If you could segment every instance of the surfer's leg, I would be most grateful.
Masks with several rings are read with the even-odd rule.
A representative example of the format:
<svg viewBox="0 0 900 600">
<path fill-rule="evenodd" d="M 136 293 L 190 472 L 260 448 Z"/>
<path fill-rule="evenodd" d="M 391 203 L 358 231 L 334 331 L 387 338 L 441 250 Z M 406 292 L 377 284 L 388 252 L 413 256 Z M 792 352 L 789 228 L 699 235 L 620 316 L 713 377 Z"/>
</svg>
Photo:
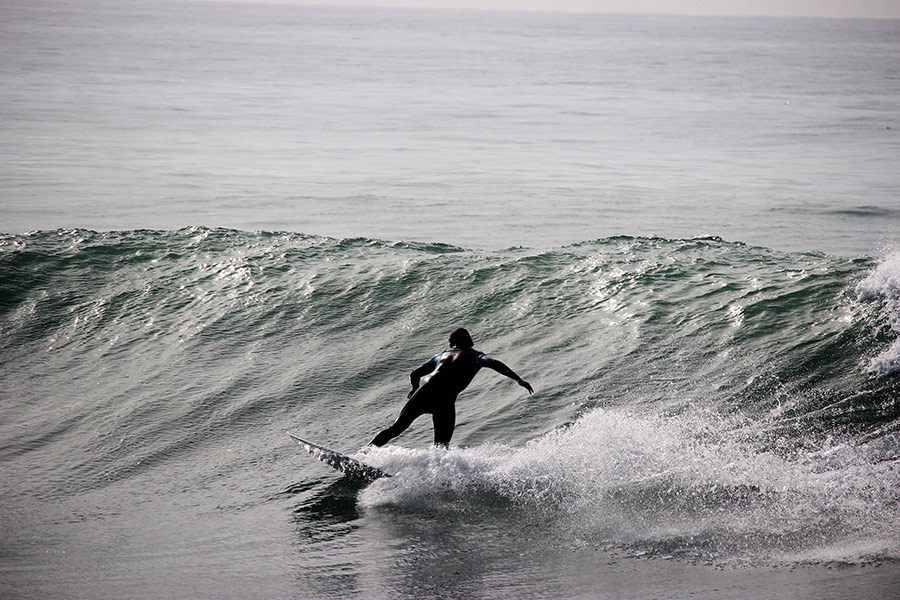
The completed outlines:
<svg viewBox="0 0 900 600">
<path fill-rule="evenodd" d="M 382 446 L 386 444 L 392 439 L 398 436 L 410 426 L 414 420 L 426 413 L 427 403 L 424 397 L 419 397 L 417 392 L 405 405 L 395 422 L 389 427 L 383 430 L 376 435 L 369 445 Z"/>
<path fill-rule="evenodd" d="M 434 444 L 448 449 L 455 425 L 455 405 L 451 402 L 433 411 Z"/>
</svg>

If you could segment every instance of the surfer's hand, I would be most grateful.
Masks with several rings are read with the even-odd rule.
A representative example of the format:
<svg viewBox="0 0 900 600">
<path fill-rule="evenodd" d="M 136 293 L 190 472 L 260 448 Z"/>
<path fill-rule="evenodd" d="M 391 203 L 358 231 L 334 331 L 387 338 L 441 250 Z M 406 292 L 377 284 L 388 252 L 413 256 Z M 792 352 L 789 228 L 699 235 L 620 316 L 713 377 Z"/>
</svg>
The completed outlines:
<svg viewBox="0 0 900 600">
<path fill-rule="evenodd" d="M 526 389 L 530 393 L 528 394 L 533 394 L 534 391 L 531 385 L 526 381 L 522 379 L 518 379 L 518 384 Z"/>
<path fill-rule="evenodd" d="M 412 396 L 417 390 L 417 388 L 412 388 L 409 392 L 407 396 L 408 399 L 412 397 Z"/>
</svg>

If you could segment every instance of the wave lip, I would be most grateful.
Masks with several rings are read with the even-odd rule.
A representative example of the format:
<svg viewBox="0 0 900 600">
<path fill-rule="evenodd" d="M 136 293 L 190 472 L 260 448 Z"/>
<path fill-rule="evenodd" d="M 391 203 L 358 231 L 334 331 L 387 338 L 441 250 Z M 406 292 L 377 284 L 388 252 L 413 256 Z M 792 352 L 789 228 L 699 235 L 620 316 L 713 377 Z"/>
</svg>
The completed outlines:
<svg viewBox="0 0 900 600">
<path fill-rule="evenodd" d="M 859 300 L 865 302 L 880 302 L 882 307 L 881 314 L 891 331 L 900 336 L 900 251 L 890 255 L 885 259 L 864 279 L 857 284 L 856 291 Z M 869 361 L 866 368 L 869 373 L 878 376 L 885 376 L 900 372 L 900 337 L 897 337 L 890 346 Z"/>
</svg>

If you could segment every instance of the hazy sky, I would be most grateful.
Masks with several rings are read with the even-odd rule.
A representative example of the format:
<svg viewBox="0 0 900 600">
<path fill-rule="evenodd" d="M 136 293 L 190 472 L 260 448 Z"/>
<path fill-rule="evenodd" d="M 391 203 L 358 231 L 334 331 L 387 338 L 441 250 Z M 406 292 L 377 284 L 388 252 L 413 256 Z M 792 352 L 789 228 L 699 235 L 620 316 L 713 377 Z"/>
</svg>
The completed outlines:
<svg viewBox="0 0 900 600">
<path fill-rule="evenodd" d="M 261 1 L 303 4 L 326 4 L 356 6 L 412 6 L 423 7 L 561 11 L 588 12 L 661 13 L 668 14 L 808 16 L 866 18 L 900 18 L 900 0 L 256 0 Z"/>
</svg>

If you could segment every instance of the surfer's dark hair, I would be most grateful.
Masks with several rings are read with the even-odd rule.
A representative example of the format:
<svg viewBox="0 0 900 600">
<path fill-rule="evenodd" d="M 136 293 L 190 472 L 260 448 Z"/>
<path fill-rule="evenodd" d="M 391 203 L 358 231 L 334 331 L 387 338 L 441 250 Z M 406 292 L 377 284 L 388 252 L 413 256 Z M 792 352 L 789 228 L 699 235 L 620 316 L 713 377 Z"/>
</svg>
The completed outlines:
<svg viewBox="0 0 900 600">
<path fill-rule="evenodd" d="M 449 337 L 449 342 L 451 346 L 454 346 L 466 348 L 473 348 L 474 343 L 468 331 L 463 328 L 458 328 L 452 332 Z"/>
</svg>

